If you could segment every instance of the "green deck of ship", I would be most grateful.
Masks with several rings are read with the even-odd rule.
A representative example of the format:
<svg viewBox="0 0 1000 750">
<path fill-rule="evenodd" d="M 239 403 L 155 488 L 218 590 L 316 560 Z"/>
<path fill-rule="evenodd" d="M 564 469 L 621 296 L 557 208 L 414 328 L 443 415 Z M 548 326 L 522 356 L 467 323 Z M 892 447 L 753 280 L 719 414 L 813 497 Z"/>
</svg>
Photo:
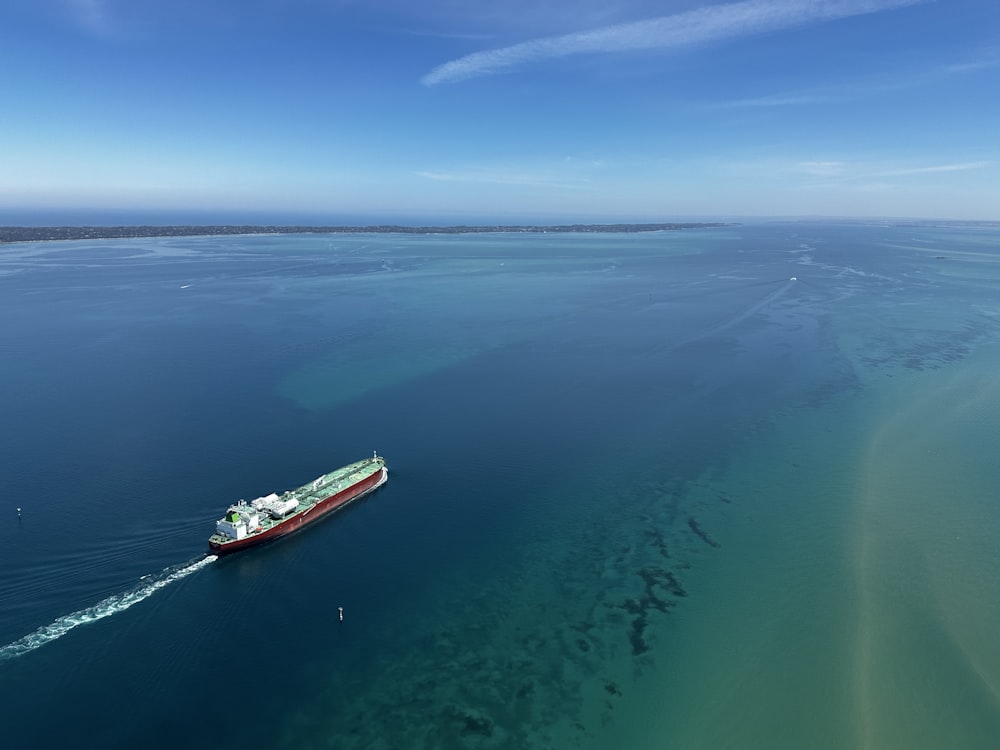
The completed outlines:
<svg viewBox="0 0 1000 750">
<path fill-rule="evenodd" d="M 384 466 L 384 459 L 371 457 L 353 463 L 335 470 L 307 483 L 299 488 L 282 493 L 278 499 L 284 501 L 295 498 L 299 504 L 296 509 L 280 519 L 273 519 L 267 512 L 262 512 L 260 520 L 261 531 L 256 533 L 263 533 L 283 523 L 308 510 L 324 499 L 336 494 L 371 475 Z M 210 541 L 222 544 L 236 540 L 228 536 L 216 533 L 210 537 Z"/>
</svg>

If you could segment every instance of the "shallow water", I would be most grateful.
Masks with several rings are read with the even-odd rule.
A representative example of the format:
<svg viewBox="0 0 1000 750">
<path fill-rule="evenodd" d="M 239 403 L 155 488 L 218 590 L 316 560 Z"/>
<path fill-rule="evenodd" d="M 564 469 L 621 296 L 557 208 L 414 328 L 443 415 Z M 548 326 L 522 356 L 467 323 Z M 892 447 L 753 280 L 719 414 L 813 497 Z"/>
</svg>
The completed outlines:
<svg viewBox="0 0 1000 750">
<path fill-rule="evenodd" d="M 1000 232 L 996 228 L 829 225 L 799 223 L 635 235 L 283 236 L 45 243 L 0 248 L 0 316 L 19 323 L 1 330 L 0 413 L 9 426 L 0 443 L 10 505 L 0 524 L 0 699 L 15 746 L 56 746 L 86 737 L 107 746 L 452 747 L 992 747 L 1000 721 L 1000 651 L 993 642 L 1000 615 L 989 594 L 1000 578 L 995 548 L 999 392 L 992 382 L 1000 352 Z M 227 502 L 297 485 L 375 448 L 389 460 L 390 482 L 362 504 L 282 542 L 190 570 Z"/>
</svg>

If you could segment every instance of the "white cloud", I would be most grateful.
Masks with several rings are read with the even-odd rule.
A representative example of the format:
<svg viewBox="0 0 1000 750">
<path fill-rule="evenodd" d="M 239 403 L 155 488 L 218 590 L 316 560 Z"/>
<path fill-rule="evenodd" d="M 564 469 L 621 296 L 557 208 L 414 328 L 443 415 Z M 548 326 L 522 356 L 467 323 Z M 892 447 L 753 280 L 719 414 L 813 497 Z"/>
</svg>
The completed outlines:
<svg viewBox="0 0 1000 750">
<path fill-rule="evenodd" d="M 876 177 L 903 176 L 948 172 L 964 171 L 975 169 L 980 169 L 989 166 L 989 162 L 985 161 L 977 161 L 931 166 L 909 168 L 892 170 L 876 173 L 871 176 Z"/>
<path fill-rule="evenodd" d="M 838 161 L 809 161 L 807 162 L 800 162 L 798 166 L 800 170 L 811 176 L 822 177 L 829 177 L 842 175 L 845 171 L 845 163 Z"/>
<path fill-rule="evenodd" d="M 525 186 L 567 189 L 580 189 L 588 187 L 589 179 L 572 177 L 568 179 L 550 174 L 523 172 L 507 169 L 473 169 L 460 171 L 423 171 L 416 173 L 421 177 L 435 181 L 502 185 L 511 186 Z"/>
<path fill-rule="evenodd" d="M 105 34 L 111 31 L 113 23 L 111 13 L 105 0 L 68 0 L 67 3 L 74 21 L 89 31 L 100 34 Z"/>
<path fill-rule="evenodd" d="M 838 100 L 831 95 L 811 94 L 773 95 L 725 102 L 717 106 L 732 108 L 755 108 L 772 107 L 795 106 L 811 104 L 822 104 L 833 103 Z"/>
<path fill-rule="evenodd" d="M 975 72 L 996 67 L 1000 64 L 1000 50 L 994 48 L 987 51 L 981 58 L 951 65 L 945 69 L 945 73 L 956 74 Z"/>
<path fill-rule="evenodd" d="M 706 7 L 673 15 L 608 26 L 590 31 L 541 38 L 506 47 L 476 52 L 436 67 L 421 79 L 426 86 L 456 82 L 509 69 L 532 62 L 586 53 L 602 53 L 679 47 L 723 39 L 740 37 L 814 23 L 887 10 L 916 4 L 925 0 L 746 0 L 741 2 Z"/>
<path fill-rule="evenodd" d="M 992 55 L 973 61 L 909 71 L 905 73 L 887 73 L 871 75 L 835 86 L 779 93 L 744 99 L 724 101 L 709 105 L 718 108 L 739 108 L 793 106 L 816 104 L 832 104 L 892 93 L 945 82 L 949 77 L 983 71 L 1000 65 L 1000 57 Z"/>
<path fill-rule="evenodd" d="M 847 190 L 869 192 L 916 185 L 928 184 L 928 180 L 922 180 L 918 178 L 942 174 L 957 173 L 988 168 L 994 163 L 987 161 L 958 162 L 925 166 L 897 166 L 859 162 L 827 161 L 804 161 L 796 163 L 793 170 L 807 179 L 799 187 L 813 190 L 833 188 Z M 776 171 L 772 165 L 769 171 Z M 911 181 L 904 178 L 916 178 Z"/>
</svg>

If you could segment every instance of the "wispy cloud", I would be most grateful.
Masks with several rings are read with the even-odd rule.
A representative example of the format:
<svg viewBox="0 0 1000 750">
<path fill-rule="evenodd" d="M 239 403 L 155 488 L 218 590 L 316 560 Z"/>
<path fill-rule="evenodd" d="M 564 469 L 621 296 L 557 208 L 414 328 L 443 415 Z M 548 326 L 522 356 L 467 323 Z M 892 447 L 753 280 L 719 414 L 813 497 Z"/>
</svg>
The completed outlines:
<svg viewBox="0 0 1000 750">
<path fill-rule="evenodd" d="M 909 168 L 890 170 L 876 173 L 871 175 L 873 177 L 881 177 L 919 175 L 927 174 L 973 170 L 987 167 L 990 163 L 986 161 L 977 161 L 940 165 Z"/>
<path fill-rule="evenodd" d="M 811 176 L 828 178 L 838 176 L 845 174 L 846 166 L 842 161 L 808 161 L 806 162 L 801 162 L 797 165 L 799 170 Z"/>
<path fill-rule="evenodd" d="M 890 71 L 871 75 L 839 84 L 820 88 L 782 92 L 742 99 L 721 101 L 703 105 L 714 108 L 754 108 L 796 106 L 819 104 L 834 104 L 910 90 L 924 86 L 945 84 L 954 77 L 971 74 L 1000 65 L 1000 57 L 991 54 L 976 60 L 945 65 L 934 65 L 919 69 L 911 69 L 901 72 Z"/>
<path fill-rule="evenodd" d="M 591 182 L 585 178 L 574 178 L 568 179 L 550 174 L 544 174 L 504 169 L 473 169 L 454 171 L 421 171 L 416 174 L 426 179 L 444 182 L 454 182 L 529 187 L 536 187 L 579 190 L 587 188 Z"/>
<path fill-rule="evenodd" d="M 984 169 L 993 165 L 990 161 L 979 161 L 959 162 L 924 166 L 898 167 L 839 161 L 818 161 L 797 162 L 793 171 L 810 179 L 807 187 L 853 186 L 855 189 L 866 188 L 870 189 L 871 185 L 886 186 L 885 180 L 895 178 L 917 177 Z"/>
<path fill-rule="evenodd" d="M 950 65 L 946 69 L 946 73 L 972 73 L 996 67 L 1000 64 L 1000 48 L 994 47 L 985 51 L 980 58 Z"/>
<path fill-rule="evenodd" d="M 99 34 L 107 34 L 112 30 L 113 22 L 111 12 L 107 5 L 106 0 L 66 0 L 73 20 L 88 31 Z"/>
<path fill-rule="evenodd" d="M 756 34 L 914 5 L 924 0 L 746 0 L 742 2 L 711 6 L 673 15 L 608 26 L 590 31 L 541 38 L 506 47 L 476 52 L 436 67 L 421 79 L 426 86 L 456 82 L 503 71 L 537 61 L 587 53 L 603 53 L 672 48 Z"/>
<path fill-rule="evenodd" d="M 813 94 L 805 93 L 801 94 L 778 94 L 738 100 L 726 101 L 713 106 L 723 108 L 758 108 L 775 107 L 796 106 L 814 104 L 827 104 L 839 101 L 838 97 L 831 94 L 811 93 Z"/>
</svg>

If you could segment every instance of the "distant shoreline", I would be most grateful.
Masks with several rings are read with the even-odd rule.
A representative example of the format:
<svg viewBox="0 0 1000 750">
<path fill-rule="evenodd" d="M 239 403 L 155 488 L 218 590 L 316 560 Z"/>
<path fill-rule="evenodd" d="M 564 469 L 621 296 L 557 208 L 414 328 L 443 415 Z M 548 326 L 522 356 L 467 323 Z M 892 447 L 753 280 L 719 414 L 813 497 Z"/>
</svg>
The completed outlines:
<svg viewBox="0 0 1000 750">
<path fill-rule="evenodd" d="M 623 224 L 577 224 L 542 226 L 527 225 L 433 226 L 418 227 L 394 225 L 346 226 L 202 225 L 154 226 L 78 226 L 46 227 L 0 226 L 0 244 L 22 242 L 64 240 L 205 236 L 267 234 L 364 234 L 374 233 L 397 234 L 469 234 L 492 233 L 630 233 L 726 227 L 733 224 L 721 222 L 665 223 Z"/>
</svg>

